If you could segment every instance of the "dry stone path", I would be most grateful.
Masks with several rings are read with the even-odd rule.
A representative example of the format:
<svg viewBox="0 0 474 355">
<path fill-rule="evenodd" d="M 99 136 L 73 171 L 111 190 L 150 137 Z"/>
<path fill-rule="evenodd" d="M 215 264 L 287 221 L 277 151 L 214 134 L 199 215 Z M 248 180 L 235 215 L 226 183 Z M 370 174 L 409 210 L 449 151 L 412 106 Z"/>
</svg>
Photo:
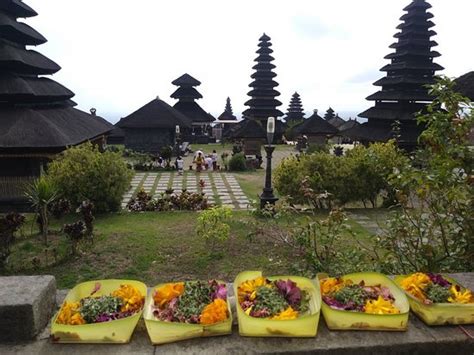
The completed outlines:
<svg viewBox="0 0 474 355">
<path fill-rule="evenodd" d="M 178 193 L 184 189 L 190 192 L 197 192 L 201 191 L 200 180 L 204 181 L 204 187 L 202 190 L 208 198 L 209 202 L 215 205 L 227 206 L 233 209 L 246 209 L 250 208 L 250 201 L 241 188 L 236 178 L 232 174 L 226 173 L 185 173 L 182 177 L 174 172 L 165 172 L 161 173 L 151 172 L 147 173 L 143 172 L 139 172 L 133 177 L 130 189 L 124 194 L 122 202 L 122 209 L 125 209 L 127 204 L 134 195 L 141 189 L 157 198 L 167 190 L 171 188 Z"/>
</svg>

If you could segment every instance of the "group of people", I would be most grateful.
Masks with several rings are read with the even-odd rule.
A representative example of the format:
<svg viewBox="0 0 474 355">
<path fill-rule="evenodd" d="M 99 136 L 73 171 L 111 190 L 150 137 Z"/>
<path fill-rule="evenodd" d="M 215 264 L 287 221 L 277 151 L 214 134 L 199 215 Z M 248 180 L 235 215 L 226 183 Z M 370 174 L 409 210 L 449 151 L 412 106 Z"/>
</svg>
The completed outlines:
<svg viewBox="0 0 474 355">
<path fill-rule="evenodd" d="M 195 153 L 193 164 L 194 162 L 196 165 L 196 170 L 197 172 L 201 172 L 203 170 L 211 171 L 216 171 L 217 169 L 217 162 L 218 156 L 216 150 L 215 150 L 210 154 L 206 155 L 201 151 L 200 150 Z"/>
</svg>

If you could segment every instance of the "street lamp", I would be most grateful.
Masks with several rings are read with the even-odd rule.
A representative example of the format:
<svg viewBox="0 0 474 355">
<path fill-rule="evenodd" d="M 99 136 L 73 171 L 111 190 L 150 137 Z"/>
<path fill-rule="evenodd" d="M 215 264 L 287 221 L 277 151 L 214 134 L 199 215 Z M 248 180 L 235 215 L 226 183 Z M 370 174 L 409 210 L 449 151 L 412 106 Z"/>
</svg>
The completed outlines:
<svg viewBox="0 0 474 355">
<path fill-rule="evenodd" d="M 272 154 L 275 148 L 272 143 L 274 137 L 275 129 L 275 117 L 269 117 L 267 121 L 267 139 L 268 145 L 264 146 L 267 156 L 266 174 L 265 181 L 265 186 L 262 193 L 260 197 L 260 208 L 263 209 L 268 204 L 274 205 L 278 198 L 273 195 L 272 181 L 271 170 L 271 166 Z"/>
<path fill-rule="evenodd" d="M 176 148 L 176 155 L 177 157 L 180 156 L 180 126 L 178 125 L 175 126 L 175 130 Z"/>
</svg>

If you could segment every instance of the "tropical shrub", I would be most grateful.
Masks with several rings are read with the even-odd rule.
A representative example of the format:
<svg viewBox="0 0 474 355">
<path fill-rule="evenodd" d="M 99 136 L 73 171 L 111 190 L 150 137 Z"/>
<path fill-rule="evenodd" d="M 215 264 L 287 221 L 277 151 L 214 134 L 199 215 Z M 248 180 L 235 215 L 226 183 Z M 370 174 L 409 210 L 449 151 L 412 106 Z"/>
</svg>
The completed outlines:
<svg viewBox="0 0 474 355">
<path fill-rule="evenodd" d="M 233 155 L 229 161 L 229 170 L 232 171 L 245 171 L 246 169 L 246 158 L 244 154 L 242 153 L 238 153 Z"/>
<path fill-rule="evenodd" d="M 197 220 L 196 231 L 197 236 L 204 240 L 208 249 L 212 253 L 216 253 L 218 248 L 229 238 L 230 230 L 230 226 L 226 223 L 232 216 L 232 212 L 230 208 L 226 207 L 215 207 L 200 213 Z"/>
<path fill-rule="evenodd" d="M 9 257 L 11 253 L 11 248 L 15 240 L 14 233 L 18 231 L 20 227 L 24 224 L 25 220 L 24 216 L 15 212 L 11 212 L 4 216 L 0 216 L 0 269 L 3 269 L 7 263 Z"/>
<path fill-rule="evenodd" d="M 94 218 L 93 214 L 94 204 L 88 200 L 84 200 L 78 208 L 76 212 L 81 214 L 85 227 L 85 235 L 89 240 L 93 241 L 93 222 L 95 218 Z"/>
<path fill-rule="evenodd" d="M 66 215 L 71 212 L 71 205 L 68 199 L 60 198 L 56 200 L 51 204 L 49 209 L 54 218 L 59 219 L 60 219 Z"/>
<path fill-rule="evenodd" d="M 49 211 L 52 204 L 58 197 L 58 189 L 53 180 L 46 175 L 43 175 L 28 186 L 27 186 L 25 194 L 30 203 L 35 210 L 38 223 L 40 227 L 40 232 L 46 246 L 48 243 Z"/>
<path fill-rule="evenodd" d="M 191 193 L 184 189 L 180 194 L 175 194 L 173 190 L 168 190 L 158 198 L 154 198 L 143 190 L 140 190 L 135 197 L 131 199 L 127 205 L 127 209 L 132 212 L 136 212 L 153 211 L 158 212 L 180 210 L 186 210 L 191 211 L 204 210 L 208 209 L 210 205 L 204 193 Z"/>
<path fill-rule="evenodd" d="M 417 154 L 417 162 L 392 176 L 391 183 L 397 194 L 400 209 L 393 213 L 384 232 L 378 239 L 377 251 L 383 249 L 384 253 L 379 252 L 378 259 L 382 270 L 391 273 L 407 273 L 416 271 L 431 272 L 443 272 L 470 271 L 474 269 L 474 215 L 472 206 L 474 205 L 474 151 L 468 146 L 468 135 L 474 124 L 474 104 L 453 91 L 453 82 L 446 78 L 440 78 L 430 91 L 436 98 L 429 107 L 427 114 L 418 116 L 418 121 L 427 127 L 420 137 L 422 145 Z"/>
<path fill-rule="evenodd" d="M 119 153 L 107 152 L 101 153 L 97 147 L 90 143 L 86 143 L 79 146 L 69 148 L 48 165 L 48 174 L 58 188 L 61 195 L 70 201 L 72 205 L 79 205 L 85 200 L 89 200 L 94 203 L 96 212 L 117 211 L 120 207 L 122 197 L 129 187 L 133 172 L 129 169 Z"/>
<path fill-rule="evenodd" d="M 76 254 L 77 256 L 78 246 L 81 240 L 85 237 L 86 233 L 86 227 L 84 222 L 83 221 L 79 221 L 74 223 L 64 225 L 63 230 L 67 237 L 69 241 L 71 249 L 71 254 L 75 256 Z"/>
</svg>

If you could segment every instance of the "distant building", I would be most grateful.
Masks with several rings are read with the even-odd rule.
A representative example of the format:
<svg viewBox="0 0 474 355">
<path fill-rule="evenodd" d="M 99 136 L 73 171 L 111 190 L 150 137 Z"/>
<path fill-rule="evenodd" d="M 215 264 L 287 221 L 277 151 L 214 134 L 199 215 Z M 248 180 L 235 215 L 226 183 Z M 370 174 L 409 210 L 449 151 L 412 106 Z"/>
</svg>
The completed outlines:
<svg viewBox="0 0 474 355">
<path fill-rule="evenodd" d="M 200 107 L 195 100 L 202 98 L 202 95 L 194 88 L 202 83 L 186 73 L 172 82 L 173 85 L 178 86 L 178 89 L 170 96 L 173 98 L 179 100 L 174 106 L 174 108 L 189 118 L 192 124 L 192 129 L 183 131 L 183 139 L 192 143 L 209 143 L 211 132 L 211 123 L 215 121 L 215 118 Z"/>
<path fill-rule="evenodd" d="M 121 119 L 116 125 L 119 128 L 124 132 L 124 144 L 127 149 L 154 154 L 158 154 L 163 147 L 176 145 L 176 126 L 180 126 L 180 132 L 184 130 L 192 130 L 192 125 L 190 119 L 160 99 L 156 98 L 147 104 L 131 114 Z"/>
<path fill-rule="evenodd" d="M 229 138 L 233 127 L 235 127 L 238 122 L 237 117 L 233 113 L 231 102 L 229 96 L 226 101 L 225 111 L 219 116 L 215 124 L 212 129 L 213 135 L 216 139 L 216 140 L 221 141 L 226 138 Z"/>
<path fill-rule="evenodd" d="M 396 28 L 400 30 L 394 37 L 398 40 L 389 47 L 396 51 L 384 57 L 392 62 L 380 70 L 386 72 L 386 76 L 373 84 L 377 86 L 381 86 L 381 90 L 370 96 L 366 100 L 375 101 L 375 105 L 358 115 L 367 119 L 369 121 L 346 132 L 354 139 L 365 143 L 379 141 L 387 141 L 395 136 L 392 127 L 396 120 L 400 122 L 400 136 L 397 143 L 402 147 L 411 151 L 417 144 L 417 140 L 424 127 L 417 125 L 415 113 L 424 110 L 433 99 L 425 85 L 434 83 L 435 72 L 444 68 L 432 61 L 441 54 L 431 49 L 438 44 L 430 39 L 437 33 L 430 29 L 435 26 L 431 19 L 433 15 L 427 11 L 432 6 L 424 0 L 413 0 L 411 4 L 403 9 L 408 12 L 399 19 L 403 22 Z"/>
<path fill-rule="evenodd" d="M 294 127 L 295 133 L 299 136 L 306 136 L 309 144 L 322 145 L 327 144 L 328 139 L 338 134 L 338 129 L 333 126 L 326 120 L 319 116 L 317 110 L 314 110 L 314 114 L 305 120 L 300 124 Z"/>
<path fill-rule="evenodd" d="M 0 205 L 5 205 L 12 209 L 16 203 L 24 204 L 24 185 L 39 176 L 53 157 L 67 148 L 88 141 L 105 144 L 105 137 L 114 127 L 101 117 L 75 109 L 75 103 L 71 100 L 74 93 L 58 83 L 46 77 L 59 71 L 61 67 L 38 52 L 27 47 L 40 45 L 46 42 L 45 38 L 31 27 L 16 20 L 20 18 L 28 18 L 38 15 L 32 8 L 18 0 L 0 0 Z"/>
</svg>

